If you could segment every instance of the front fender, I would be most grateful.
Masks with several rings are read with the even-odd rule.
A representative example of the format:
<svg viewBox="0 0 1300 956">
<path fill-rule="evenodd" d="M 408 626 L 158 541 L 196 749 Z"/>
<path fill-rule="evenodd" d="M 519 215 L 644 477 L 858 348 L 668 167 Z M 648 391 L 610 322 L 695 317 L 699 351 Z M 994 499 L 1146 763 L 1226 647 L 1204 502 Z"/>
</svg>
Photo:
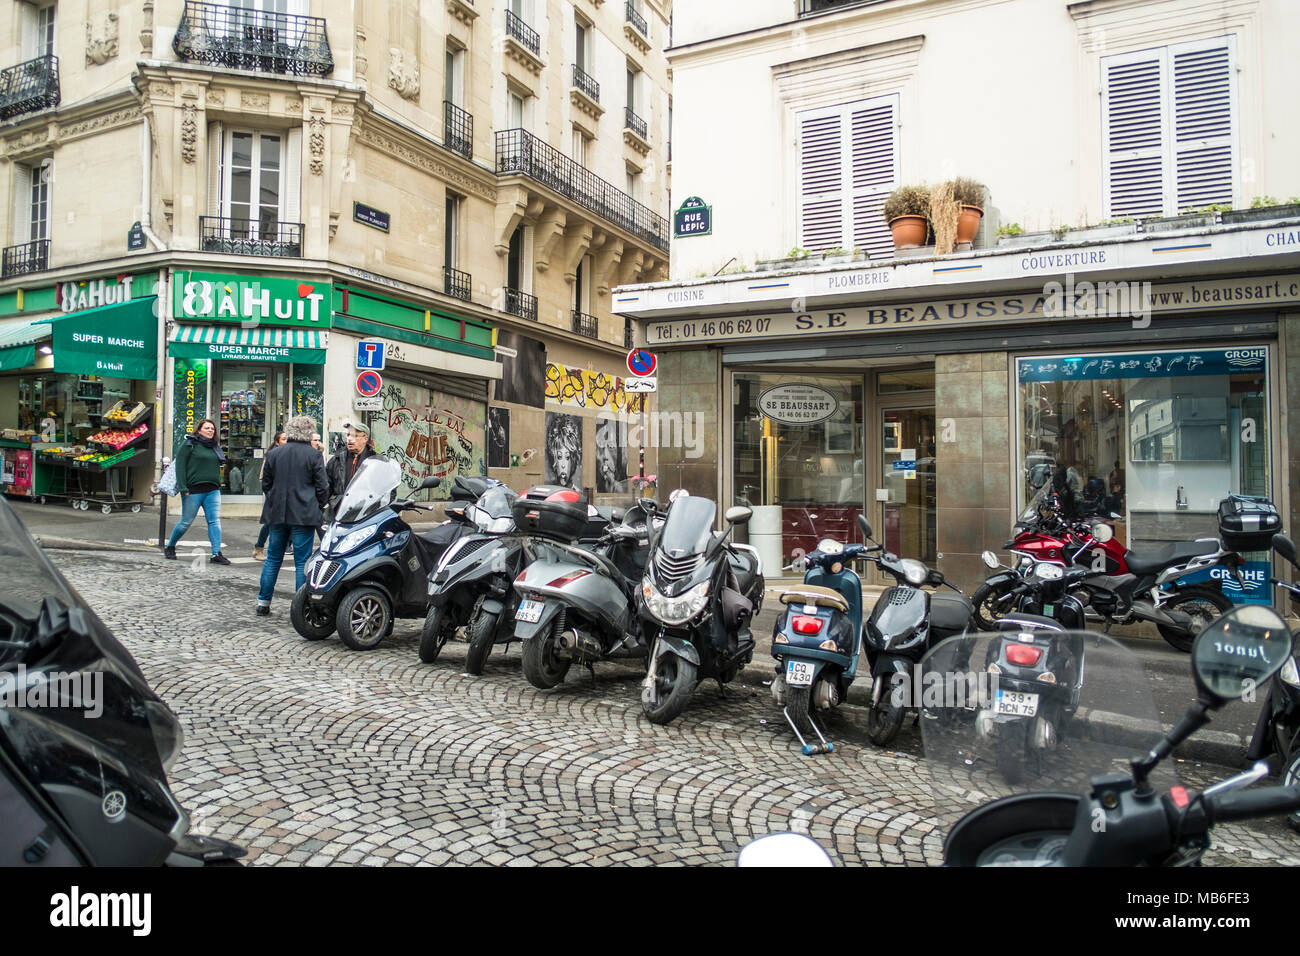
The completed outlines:
<svg viewBox="0 0 1300 956">
<path fill-rule="evenodd" d="M 656 660 L 670 653 L 682 658 L 697 666 L 701 663 L 698 651 L 690 642 L 681 638 L 666 636 L 659 636 L 654 653 Z"/>
</svg>

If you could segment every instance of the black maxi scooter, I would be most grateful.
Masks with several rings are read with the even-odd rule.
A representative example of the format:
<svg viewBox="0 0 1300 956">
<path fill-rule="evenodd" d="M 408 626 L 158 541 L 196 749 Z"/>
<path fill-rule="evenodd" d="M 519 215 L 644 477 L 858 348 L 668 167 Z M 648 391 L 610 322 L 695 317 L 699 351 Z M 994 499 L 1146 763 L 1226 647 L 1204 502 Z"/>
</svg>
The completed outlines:
<svg viewBox="0 0 1300 956">
<path fill-rule="evenodd" d="M 179 719 L 151 689 L 135 660 L 50 562 L 5 501 L 0 498 L 0 572 L 6 584 L 0 592 L 0 687 L 7 688 L 0 702 L 0 866 L 236 866 L 246 851 L 225 840 L 189 833 L 189 816 L 170 790 L 167 775 L 182 750 L 183 736 Z M 32 694 L 40 691 L 42 706 L 31 706 Z"/>
</svg>

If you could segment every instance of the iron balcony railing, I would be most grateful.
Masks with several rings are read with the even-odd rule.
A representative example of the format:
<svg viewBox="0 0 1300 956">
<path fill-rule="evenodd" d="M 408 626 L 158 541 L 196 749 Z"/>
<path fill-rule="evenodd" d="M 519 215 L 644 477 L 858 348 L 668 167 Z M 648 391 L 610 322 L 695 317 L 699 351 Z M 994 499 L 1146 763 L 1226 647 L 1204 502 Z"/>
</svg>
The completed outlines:
<svg viewBox="0 0 1300 956">
<path fill-rule="evenodd" d="M 634 339 L 633 324 L 631 318 L 625 318 L 624 335 L 624 347 L 630 350 L 634 347 Z"/>
<path fill-rule="evenodd" d="M 664 251 L 669 248 L 668 222 L 625 193 L 521 128 L 496 132 L 496 172 L 501 175 L 518 173 L 527 176 L 637 237 Z"/>
<path fill-rule="evenodd" d="M 450 267 L 444 267 L 444 293 L 467 302 L 471 301 L 472 285 L 472 278 L 470 274 Z"/>
<path fill-rule="evenodd" d="M 58 58 L 52 54 L 23 62 L 0 72 L 0 120 L 60 105 L 61 98 L 58 68 Z"/>
<path fill-rule="evenodd" d="M 538 301 L 536 297 L 516 289 L 509 288 L 505 290 L 505 312 L 533 321 L 538 321 Z"/>
<path fill-rule="evenodd" d="M 472 159 L 473 147 L 473 116 L 450 101 L 444 101 L 444 147 L 468 159 Z"/>
<path fill-rule="evenodd" d="M 260 222 L 256 220 L 204 216 L 200 218 L 200 238 L 202 251 L 244 255 L 256 255 L 297 258 L 302 256 L 302 240 L 304 224 L 283 222 Z"/>
<path fill-rule="evenodd" d="M 644 141 L 648 142 L 648 129 L 646 121 L 637 115 L 630 106 L 625 109 L 625 128 L 629 129 Z"/>
<path fill-rule="evenodd" d="M 799 16 L 805 16 L 840 7 L 859 5 L 864 5 L 871 0 L 799 0 Z"/>
<path fill-rule="evenodd" d="M 231 68 L 268 73 L 300 75 L 329 75 L 334 67 L 324 19 L 187 0 L 171 46 L 179 58 Z"/>
<path fill-rule="evenodd" d="M 573 86 L 594 102 L 599 102 L 600 87 L 597 81 L 574 63 L 573 70 Z"/>
<path fill-rule="evenodd" d="M 649 34 L 647 21 L 630 1 L 625 3 L 626 11 L 626 21 L 631 24 L 641 35 L 648 38 Z"/>
<path fill-rule="evenodd" d="M 0 277 L 4 278 L 42 271 L 48 269 L 49 247 L 49 239 L 43 239 L 4 248 L 0 268 Z"/>
<path fill-rule="evenodd" d="M 594 339 L 599 339 L 599 325 L 598 320 L 595 316 L 576 310 L 572 310 L 572 332 Z"/>
<path fill-rule="evenodd" d="M 535 56 L 540 56 L 540 35 L 512 11 L 506 10 L 506 24 L 507 34 L 515 39 Z"/>
</svg>

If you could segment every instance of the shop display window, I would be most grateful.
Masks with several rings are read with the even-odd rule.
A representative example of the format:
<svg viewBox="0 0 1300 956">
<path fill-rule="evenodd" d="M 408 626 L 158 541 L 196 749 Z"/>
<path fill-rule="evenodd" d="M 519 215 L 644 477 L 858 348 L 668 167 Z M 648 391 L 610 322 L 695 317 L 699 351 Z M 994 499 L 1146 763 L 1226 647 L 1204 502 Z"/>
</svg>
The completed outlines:
<svg viewBox="0 0 1300 956">
<path fill-rule="evenodd" d="M 287 366 L 254 365 L 243 363 L 216 363 L 214 370 L 214 390 L 219 397 L 219 441 L 226 456 L 221 492 L 233 495 L 257 495 L 261 493 L 260 471 L 266 454 L 276 433 L 287 418 Z"/>
</svg>

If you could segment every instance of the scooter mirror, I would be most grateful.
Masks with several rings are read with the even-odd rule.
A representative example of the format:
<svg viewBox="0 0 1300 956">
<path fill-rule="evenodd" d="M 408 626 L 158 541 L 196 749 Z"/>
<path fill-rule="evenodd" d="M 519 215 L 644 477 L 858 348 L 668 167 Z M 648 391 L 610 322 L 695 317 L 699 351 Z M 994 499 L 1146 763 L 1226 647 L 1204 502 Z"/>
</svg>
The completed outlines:
<svg viewBox="0 0 1300 956">
<path fill-rule="evenodd" d="M 752 509 L 742 506 L 734 506 L 726 510 L 724 515 L 726 522 L 733 524 L 744 524 L 752 517 Z"/>
<path fill-rule="evenodd" d="M 1273 550 L 1280 556 L 1287 560 L 1293 565 L 1297 565 L 1297 555 L 1295 543 L 1288 536 L 1281 534 L 1276 534 L 1272 541 Z"/>
<path fill-rule="evenodd" d="M 658 504 L 655 498 L 641 497 L 638 501 L 638 506 L 648 515 L 652 515 L 658 513 Z"/>
<path fill-rule="evenodd" d="M 864 539 L 868 540 L 872 538 L 872 530 L 864 515 L 860 514 L 857 517 L 857 522 L 864 536 Z"/>
<path fill-rule="evenodd" d="M 1092 535 L 1098 543 L 1106 543 L 1113 539 L 1114 535 L 1114 530 L 1110 525 L 1103 523 L 1098 523 L 1093 525 L 1091 529 Z"/>
<path fill-rule="evenodd" d="M 441 485 L 442 481 L 441 477 L 431 476 L 425 478 L 420 485 L 420 489 L 431 489 L 439 487 Z"/>
<path fill-rule="evenodd" d="M 810 838 L 796 833 L 785 832 L 765 836 L 743 847 L 738 856 L 737 865 L 742 868 L 765 867 L 833 867 L 833 861 L 823 848 Z"/>
<path fill-rule="evenodd" d="M 670 505 L 681 497 L 686 497 L 689 493 L 684 489 L 679 488 L 670 493 L 669 498 Z"/>
<path fill-rule="evenodd" d="M 1203 702 L 1214 707 L 1253 694 L 1262 683 L 1283 667 L 1292 654 L 1293 641 L 1285 620 L 1267 605 L 1250 604 L 1240 606 L 1226 613 L 1205 628 L 1196 639 L 1192 651 L 1193 674 Z"/>
<path fill-rule="evenodd" d="M 982 552 L 981 557 L 986 566 L 991 569 L 996 569 L 999 567 L 999 563 L 994 553 L 988 549 Z"/>
</svg>

